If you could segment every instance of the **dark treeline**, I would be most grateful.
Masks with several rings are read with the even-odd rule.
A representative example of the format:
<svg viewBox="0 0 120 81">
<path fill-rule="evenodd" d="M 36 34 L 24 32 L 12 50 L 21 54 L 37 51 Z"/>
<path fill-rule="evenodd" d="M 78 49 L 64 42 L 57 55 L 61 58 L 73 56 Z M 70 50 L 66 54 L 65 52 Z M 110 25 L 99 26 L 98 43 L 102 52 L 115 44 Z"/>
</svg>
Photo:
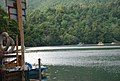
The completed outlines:
<svg viewBox="0 0 120 81">
<path fill-rule="evenodd" d="M 44 12 L 39 9 L 35 10 L 34 12 L 28 13 L 28 23 L 26 28 L 25 29 L 25 42 L 26 46 L 33 46 L 52 45 L 67 45 L 76 44 L 80 42 L 83 42 L 88 44 L 90 43 L 95 44 L 101 41 L 102 42 L 107 42 L 120 41 L 120 0 L 112 0 L 112 1 L 104 3 L 104 4 L 100 2 L 92 4 L 87 4 L 89 3 L 83 4 L 78 4 L 74 5 L 74 4 L 68 7 L 64 5 L 60 4 L 58 4 L 55 6 L 44 10 Z"/>
</svg>

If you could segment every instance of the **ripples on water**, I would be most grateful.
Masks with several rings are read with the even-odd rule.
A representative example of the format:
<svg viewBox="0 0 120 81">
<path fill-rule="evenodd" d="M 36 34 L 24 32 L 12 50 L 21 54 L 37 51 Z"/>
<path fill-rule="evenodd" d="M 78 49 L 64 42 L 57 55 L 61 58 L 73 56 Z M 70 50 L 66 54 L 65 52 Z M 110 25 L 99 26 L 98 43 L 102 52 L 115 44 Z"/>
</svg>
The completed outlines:
<svg viewBox="0 0 120 81">
<path fill-rule="evenodd" d="M 119 49 L 116 49 L 112 50 L 73 50 L 55 51 L 41 51 L 31 52 L 25 53 L 25 60 L 28 62 L 33 63 L 31 64 L 38 63 L 38 58 L 41 58 L 42 62 L 43 65 L 47 65 L 48 66 L 48 70 L 49 78 L 47 81 L 120 81 L 120 51 Z"/>
<path fill-rule="evenodd" d="M 66 65 L 81 66 L 109 66 L 120 65 L 120 51 L 118 50 L 90 50 L 86 51 L 80 50 L 81 51 L 77 50 L 75 52 L 75 50 L 73 51 L 52 51 L 42 52 L 38 52 L 26 53 L 25 55 L 27 63 L 28 62 L 33 63 L 31 64 L 35 63 L 39 63 L 37 62 L 38 58 L 41 58 L 42 59 L 42 63 L 48 65 Z"/>
</svg>

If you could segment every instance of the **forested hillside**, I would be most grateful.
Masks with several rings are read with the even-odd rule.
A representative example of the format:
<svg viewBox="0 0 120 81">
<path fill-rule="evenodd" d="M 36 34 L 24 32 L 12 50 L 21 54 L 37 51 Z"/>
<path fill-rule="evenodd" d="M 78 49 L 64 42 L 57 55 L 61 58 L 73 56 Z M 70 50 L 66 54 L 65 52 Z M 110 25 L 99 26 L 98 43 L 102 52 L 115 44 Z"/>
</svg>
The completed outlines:
<svg viewBox="0 0 120 81">
<path fill-rule="evenodd" d="M 105 43 L 116 41 L 120 41 L 120 0 L 27 0 L 27 20 L 25 28 L 25 45 L 28 46 L 34 46 L 53 45 L 66 45 L 77 44 L 80 42 L 86 43 L 89 44 L 95 44 L 101 41 L 102 42 L 107 42 Z M 3 5 L 3 0 L 0 0 L 0 5 L 3 7 L 0 7 L 0 32 L 4 31 L 8 31 L 12 36 L 19 31 L 18 30 L 17 23 L 14 21 L 9 19 L 6 12 L 3 9 L 5 5 Z"/>
<path fill-rule="evenodd" d="M 32 46 L 51 45 L 59 45 L 76 44 L 80 42 L 89 43 L 93 43 L 95 44 L 101 41 L 103 42 L 107 42 L 120 41 L 120 0 L 84 0 L 84 2 L 83 2 L 80 0 L 39 0 L 39 2 L 37 3 L 38 0 L 36 0 L 30 3 L 36 4 L 36 8 L 30 12 L 28 12 L 27 22 L 27 26 L 25 29 L 25 42 L 26 46 Z M 28 8 L 32 9 L 32 5 L 31 8 L 29 6 Z M 42 7 L 39 6 L 43 6 L 43 8 L 42 10 Z M 44 8 L 45 6 L 48 8 Z"/>
</svg>

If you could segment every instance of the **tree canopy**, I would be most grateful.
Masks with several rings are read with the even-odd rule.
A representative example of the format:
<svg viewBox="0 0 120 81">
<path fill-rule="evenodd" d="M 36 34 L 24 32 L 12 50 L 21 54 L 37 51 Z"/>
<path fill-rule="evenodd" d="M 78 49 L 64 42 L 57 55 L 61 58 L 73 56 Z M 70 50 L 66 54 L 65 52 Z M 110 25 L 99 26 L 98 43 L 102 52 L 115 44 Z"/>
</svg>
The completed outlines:
<svg viewBox="0 0 120 81">
<path fill-rule="evenodd" d="M 90 3 L 89 0 L 86 0 L 86 3 L 80 4 L 73 4 L 69 6 L 66 6 L 66 4 L 57 4 L 44 10 L 44 11 L 40 9 L 40 8 L 30 12 L 28 12 L 27 26 L 25 29 L 25 42 L 26 46 L 32 46 L 51 45 L 63 45 L 76 44 L 80 42 L 88 43 L 92 43 L 95 44 L 101 41 L 104 42 L 111 42 L 116 41 L 114 40 L 120 41 L 120 0 L 103 0 L 104 2 L 105 3 L 99 1 L 102 1 L 100 0 L 96 3 Z M 65 0 L 62 2 L 66 1 L 68 0 Z"/>
</svg>

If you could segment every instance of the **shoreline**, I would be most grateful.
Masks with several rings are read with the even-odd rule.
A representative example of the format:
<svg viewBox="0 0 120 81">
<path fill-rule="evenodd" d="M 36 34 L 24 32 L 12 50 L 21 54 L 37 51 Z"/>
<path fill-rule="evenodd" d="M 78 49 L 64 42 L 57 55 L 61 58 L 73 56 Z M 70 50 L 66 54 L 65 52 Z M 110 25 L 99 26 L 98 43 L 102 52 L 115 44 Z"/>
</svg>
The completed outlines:
<svg viewBox="0 0 120 81">
<path fill-rule="evenodd" d="M 61 51 L 74 50 L 105 50 L 116 49 L 120 49 L 120 46 L 115 45 L 117 46 L 104 46 L 106 45 L 102 46 L 99 46 L 95 45 L 97 46 L 48 46 L 44 47 L 46 46 L 42 47 L 31 47 L 26 49 L 25 52 L 29 53 L 27 52 L 33 52 L 46 51 Z"/>
</svg>

